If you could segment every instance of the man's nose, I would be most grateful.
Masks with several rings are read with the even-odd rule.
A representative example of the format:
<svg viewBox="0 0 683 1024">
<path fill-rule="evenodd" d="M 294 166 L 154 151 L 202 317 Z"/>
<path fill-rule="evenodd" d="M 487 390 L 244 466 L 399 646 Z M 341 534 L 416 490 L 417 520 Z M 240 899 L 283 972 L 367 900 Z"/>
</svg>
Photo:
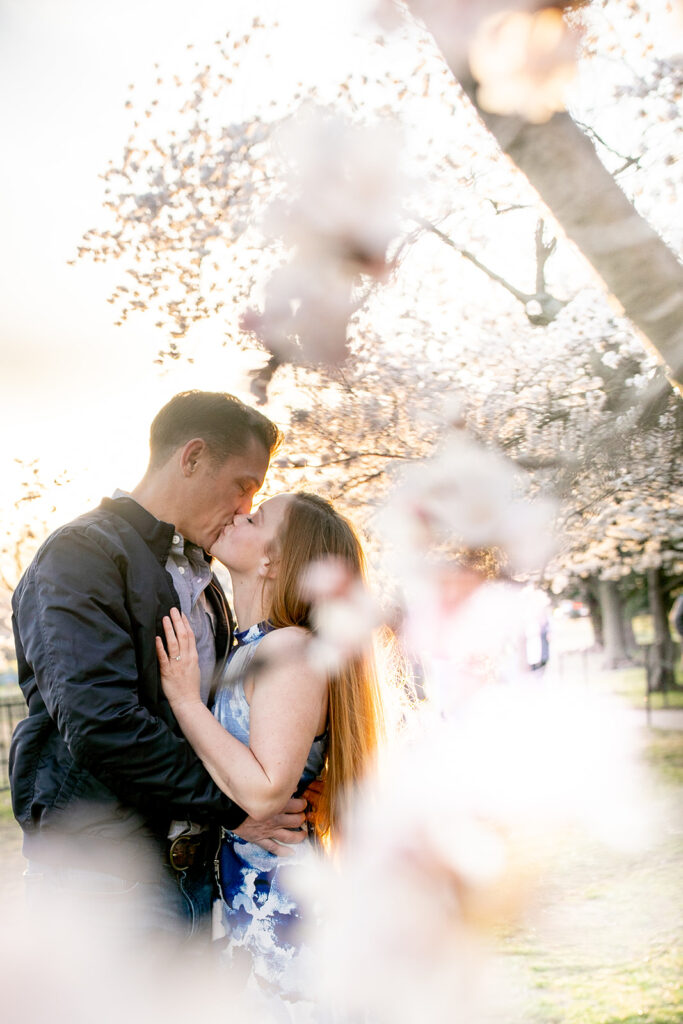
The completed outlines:
<svg viewBox="0 0 683 1024">
<path fill-rule="evenodd" d="M 253 496 L 249 495 L 246 495 L 241 499 L 236 511 L 238 514 L 245 515 L 251 511 L 253 499 Z"/>
</svg>

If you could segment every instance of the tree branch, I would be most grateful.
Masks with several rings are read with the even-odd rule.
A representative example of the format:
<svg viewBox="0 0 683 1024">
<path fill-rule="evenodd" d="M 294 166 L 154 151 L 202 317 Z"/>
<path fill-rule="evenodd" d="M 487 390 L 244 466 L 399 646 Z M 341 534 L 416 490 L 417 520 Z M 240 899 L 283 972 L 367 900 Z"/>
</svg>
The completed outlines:
<svg viewBox="0 0 683 1024">
<path fill-rule="evenodd" d="M 543 219 L 539 219 L 536 229 L 535 236 L 536 258 L 536 296 L 547 294 L 545 278 L 545 266 L 548 260 L 553 253 L 556 247 L 557 240 L 554 236 L 548 244 L 544 243 L 543 238 L 543 234 L 545 225 Z"/>
<path fill-rule="evenodd" d="M 629 167 L 634 165 L 639 166 L 641 157 L 637 157 L 627 156 L 610 146 L 591 126 L 579 121 L 575 121 L 576 124 L 586 135 L 595 140 L 606 150 L 624 161 L 623 165 L 612 173 L 616 177 Z"/>
<path fill-rule="evenodd" d="M 524 305 L 536 297 L 534 295 L 522 292 L 500 275 L 483 263 L 468 250 L 455 243 L 452 238 L 432 223 L 420 218 L 420 222 L 423 228 L 435 235 L 469 261 L 496 283 L 502 286 L 520 302 Z"/>
</svg>

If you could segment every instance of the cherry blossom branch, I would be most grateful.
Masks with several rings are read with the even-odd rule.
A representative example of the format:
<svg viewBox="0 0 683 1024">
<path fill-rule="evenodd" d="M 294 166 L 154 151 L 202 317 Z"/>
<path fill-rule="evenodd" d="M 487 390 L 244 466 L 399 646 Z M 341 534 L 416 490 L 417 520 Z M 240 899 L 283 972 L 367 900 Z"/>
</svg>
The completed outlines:
<svg viewBox="0 0 683 1024">
<path fill-rule="evenodd" d="M 636 166 L 640 168 L 640 162 L 643 156 L 628 156 L 622 153 L 606 142 L 604 138 L 592 127 L 575 119 L 577 125 L 587 136 L 596 141 L 605 149 L 613 155 L 618 157 L 624 161 L 622 166 L 612 172 L 614 177 L 616 177 L 631 166 Z"/>
<path fill-rule="evenodd" d="M 446 244 L 472 263 L 492 280 L 502 286 L 520 302 L 525 305 L 535 297 L 533 294 L 522 292 L 512 284 L 481 261 L 471 252 L 458 244 L 448 235 L 431 222 L 421 219 L 419 220 L 423 228 L 433 234 Z"/>
</svg>

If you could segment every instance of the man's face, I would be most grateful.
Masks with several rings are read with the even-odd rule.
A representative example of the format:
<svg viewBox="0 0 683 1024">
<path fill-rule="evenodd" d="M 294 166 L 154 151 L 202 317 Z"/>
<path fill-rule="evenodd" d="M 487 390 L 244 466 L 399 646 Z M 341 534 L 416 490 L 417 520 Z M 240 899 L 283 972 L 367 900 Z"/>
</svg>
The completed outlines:
<svg viewBox="0 0 683 1024">
<path fill-rule="evenodd" d="M 233 455 L 223 462 L 218 464 L 207 450 L 203 450 L 197 459 L 192 472 L 185 480 L 182 515 L 177 518 L 175 525 L 185 538 L 199 545 L 208 551 L 215 543 L 225 526 L 232 523 L 235 514 L 249 512 L 255 495 L 262 486 L 269 462 L 268 452 L 255 440 L 244 455 Z"/>
</svg>

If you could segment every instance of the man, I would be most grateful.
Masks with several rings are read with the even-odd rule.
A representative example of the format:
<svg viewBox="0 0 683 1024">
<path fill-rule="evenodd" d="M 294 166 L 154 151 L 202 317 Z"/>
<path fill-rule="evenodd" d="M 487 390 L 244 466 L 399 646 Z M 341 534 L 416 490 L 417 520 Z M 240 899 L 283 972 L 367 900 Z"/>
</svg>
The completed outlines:
<svg viewBox="0 0 683 1024">
<path fill-rule="evenodd" d="M 20 683 L 30 711 L 14 735 L 9 759 L 14 812 L 23 829 L 29 881 L 42 901 L 46 892 L 106 893 L 106 907 L 127 906 L 131 892 L 146 915 L 145 926 L 173 932 L 181 921 L 187 934 L 196 930 L 206 903 L 206 882 L 212 854 L 209 825 L 222 824 L 270 850 L 302 838 L 304 800 L 290 801 L 284 813 L 258 825 L 218 789 L 180 733 L 160 686 L 155 645 L 163 617 L 179 606 L 192 622 L 199 646 L 203 694 L 209 701 L 216 667 L 232 643 L 232 623 L 223 592 L 211 572 L 207 553 L 235 514 L 249 512 L 255 493 L 260 489 L 280 432 L 267 418 L 226 393 L 192 392 L 179 393 L 157 414 L 150 431 L 150 462 L 144 478 L 129 496 L 121 493 L 56 531 L 43 543 L 13 596 L 13 619 Z M 170 849 L 167 838 L 173 819 L 175 841 Z"/>
</svg>

